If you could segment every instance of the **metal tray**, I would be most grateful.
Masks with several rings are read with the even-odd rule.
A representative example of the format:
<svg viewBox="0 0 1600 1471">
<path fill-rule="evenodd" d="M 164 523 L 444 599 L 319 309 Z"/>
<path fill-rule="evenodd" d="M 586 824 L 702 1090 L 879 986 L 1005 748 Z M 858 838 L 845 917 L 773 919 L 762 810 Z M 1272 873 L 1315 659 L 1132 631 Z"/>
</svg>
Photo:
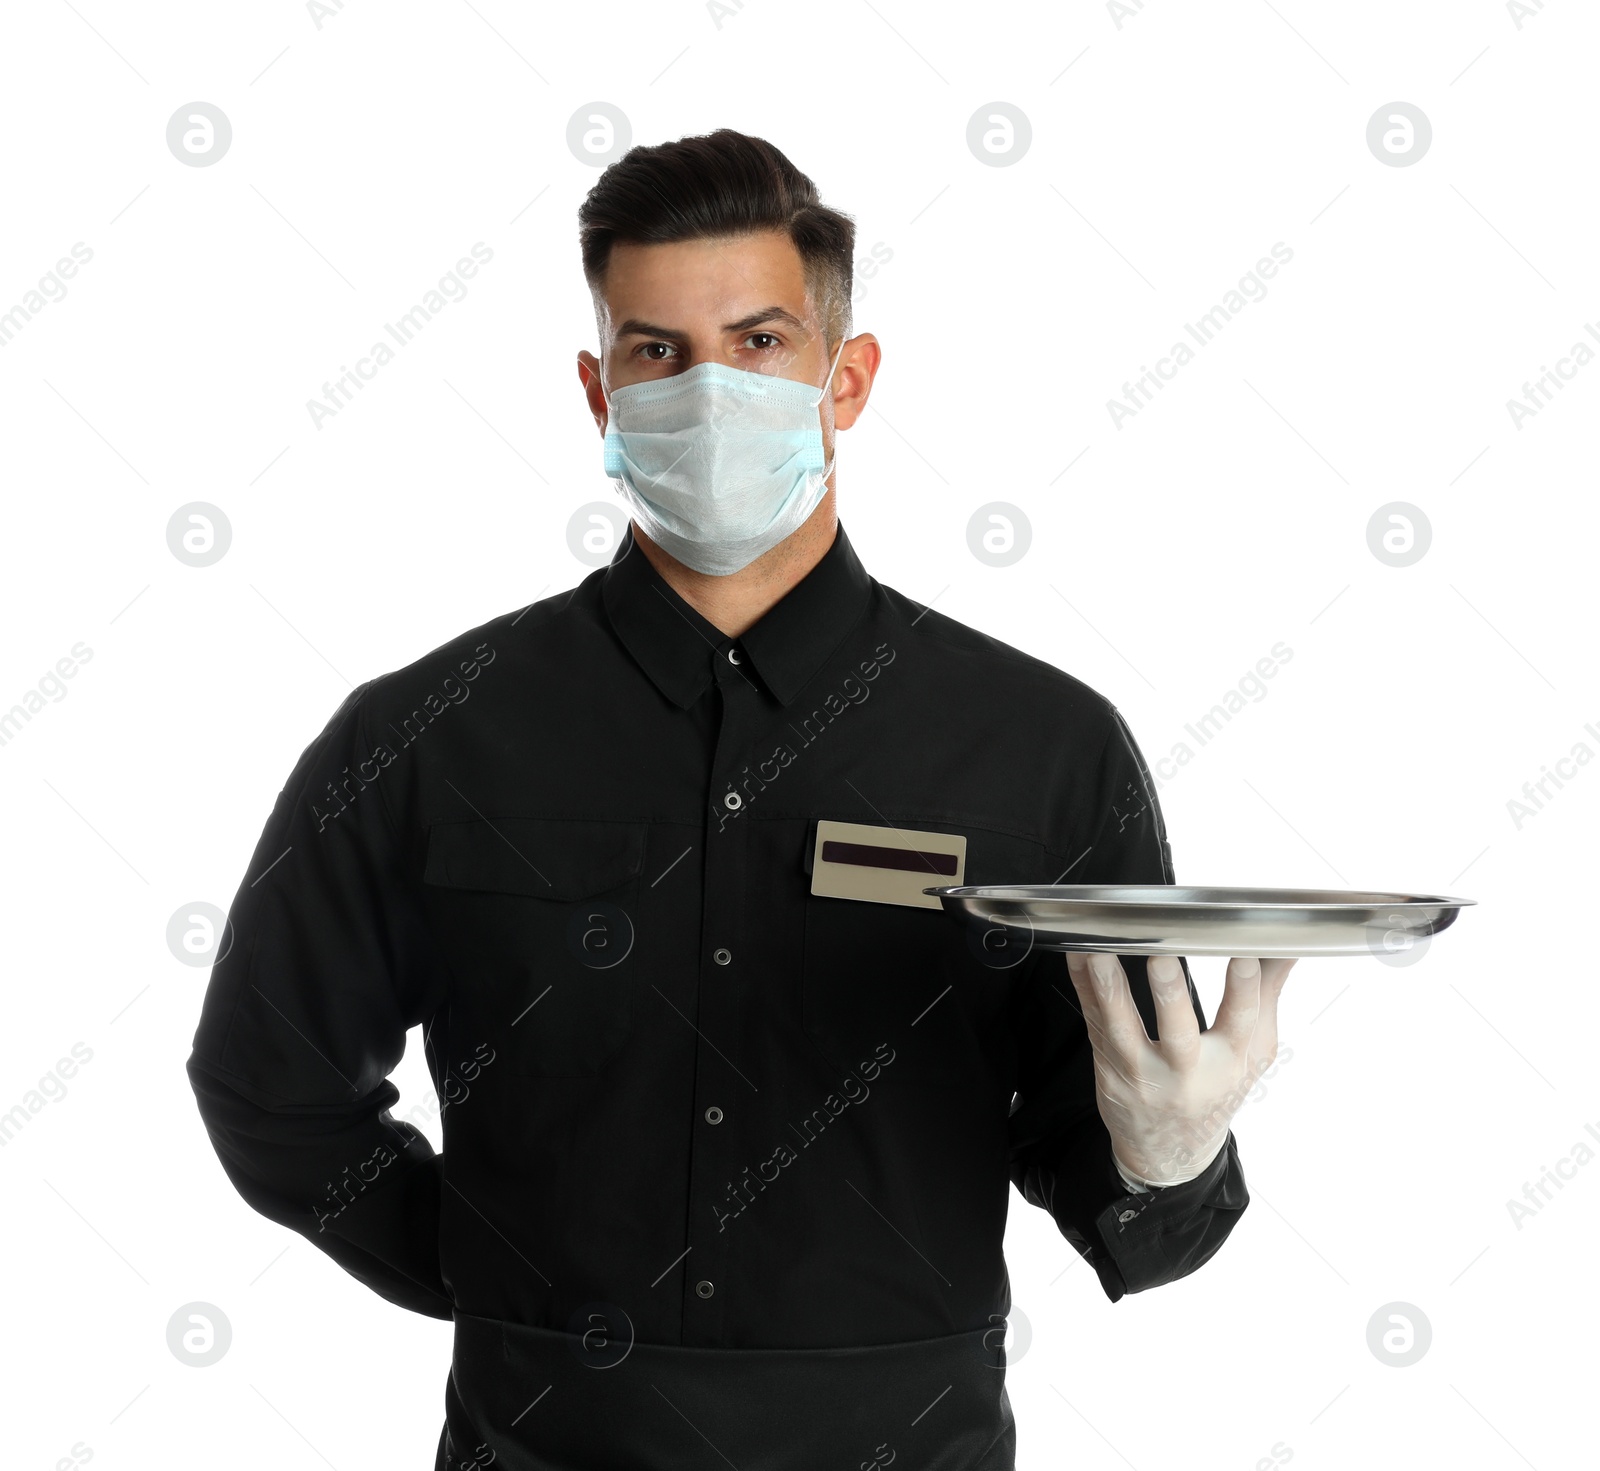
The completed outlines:
<svg viewBox="0 0 1600 1471">
<path fill-rule="evenodd" d="M 1060 885 L 968 886 L 927 887 L 923 892 L 938 897 L 947 912 L 970 929 L 969 939 L 982 944 L 985 935 L 1002 940 L 1015 953 L 1024 938 L 1029 949 L 1138 955 L 1298 958 L 1374 955 L 1387 960 L 1418 953 L 1429 937 L 1450 926 L 1472 899 L 1370 891 L 1234 887 Z"/>
</svg>

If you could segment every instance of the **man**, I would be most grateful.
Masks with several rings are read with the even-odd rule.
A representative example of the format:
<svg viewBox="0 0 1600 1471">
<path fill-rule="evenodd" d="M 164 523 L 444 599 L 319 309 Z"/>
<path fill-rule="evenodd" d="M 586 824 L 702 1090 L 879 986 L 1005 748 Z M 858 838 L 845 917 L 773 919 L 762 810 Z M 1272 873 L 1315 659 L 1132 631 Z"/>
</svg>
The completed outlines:
<svg viewBox="0 0 1600 1471">
<path fill-rule="evenodd" d="M 579 376 L 633 526 L 611 562 L 568 592 L 502 616 L 353 691 L 291 772 L 232 907 L 230 947 L 215 966 L 187 1070 L 223 1165 L 250 1205 L 305 1237 L 388 1301 L 456 1324 L 438 1467 L 591 1471 L 720 1463 L 782 1471 L 894 1461 L 941 1471 L 1009 1471 L 1016 1443 L 1000 1345 L 1010 1298 L 1002 1245 L 1010 1185 L 1051 1214 L 1112 1300 L 1183 1277 L 1214 1255 L 1248 1202 L 1228 1119 L 1276 1050 L 1276 1000 L 1290 963 L 1232 962 L 1213 1029 L 1180 962 L 1061 957 L 965 934 L 923 889 L 958 882 L 1174 882 L 1169 847 L 1147 768 L 1118 710 L 1079 681 L 880 585 L 864 569 L 835 515 L 834 439 L 864 413 L 881 350 L 848 320 L 854 229 L 774 147 L 727 130 L 630 152 L 602 175 L 579 214 L 601 353 L 580 353 Z M 392 1071 L 416 1025 L 443 1105 L 443 1153 L 393 1115 Z"/>
</svg>

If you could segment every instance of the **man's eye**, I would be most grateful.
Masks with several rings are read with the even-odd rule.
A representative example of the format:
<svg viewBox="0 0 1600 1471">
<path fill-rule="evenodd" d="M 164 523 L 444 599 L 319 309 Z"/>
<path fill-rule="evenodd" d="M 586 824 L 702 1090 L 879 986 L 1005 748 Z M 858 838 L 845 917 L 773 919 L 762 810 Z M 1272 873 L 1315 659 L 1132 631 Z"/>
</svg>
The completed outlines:
<svg viewBox="0 0 1600 1471">
<path fill-rule="evenodd" d="M 648 361 L 657 362 L 666 361 L 674 349 L 672 345 L 664 342 L 653 342 L 644 345 L 640 351 Z"/>
<path fill-rule="evenodd" d="M 753 333 L 746 340 L 747 345 L 752 345 L 758 350 L 765 350 L 778 345 L 779 341 L 775 334 L 763 332 Z"/>
</svg>

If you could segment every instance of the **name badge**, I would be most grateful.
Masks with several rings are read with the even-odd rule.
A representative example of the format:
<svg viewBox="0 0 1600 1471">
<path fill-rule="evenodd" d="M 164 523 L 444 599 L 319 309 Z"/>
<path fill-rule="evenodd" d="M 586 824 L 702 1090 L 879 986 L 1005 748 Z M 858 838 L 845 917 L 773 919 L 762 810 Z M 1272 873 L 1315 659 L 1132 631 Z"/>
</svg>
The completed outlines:
<svg viewBox="0 0 1600 1471">
<path fill-rule="evenodd" d="M 937 897 L 920 892 L 926 887 L 962 885 L 964 878 L 966 836 L 823 820 L 818 822 L 813 856 L 811 893 L 815 895 L 936 909 L 943 907 Z"/>
</svg>

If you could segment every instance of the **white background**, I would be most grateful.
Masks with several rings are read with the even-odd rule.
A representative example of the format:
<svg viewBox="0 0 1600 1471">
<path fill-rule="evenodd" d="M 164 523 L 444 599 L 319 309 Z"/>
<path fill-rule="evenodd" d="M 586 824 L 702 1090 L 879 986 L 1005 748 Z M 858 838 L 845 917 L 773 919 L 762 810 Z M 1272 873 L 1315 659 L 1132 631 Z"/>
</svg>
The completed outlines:
<svg viewBox="0 0 1600 1471">
<path fill-rule="evenodd" d="M 1217 1258 L 1185 1281 L 1111 1305 L 1044 1215 L 1015 1198 L 1007 1244 L 1016 1301 L 1033 1334 L 1009 1373 L 1022 1468 L 1565 1467 L 1590 1452 L 1598 1162 L 1577 1149 L 1594 1122 L 1593 830 L 1600 771 L 1588 763 L 1519 825 L 1506 804 L 1579 743 L 1600 752 L 1592 620 L 1597 363 L 1519 428 L 1505 405 L 1600 321 L 1593 196 L 1595 11 L 1559 0 L 1518 24 L 1503 3 L 1150 2 L 1117 22 L 1102 3 L 929 7 L 898 0 L 751 0 L 720 24 L 692 0 L 582 6 L 352 1 L 318 26 L 303 5 L 39 3 L 6 14 L 0 313 L 82 241 L 94 258 L 0 350 L 5 544 L 0 710 L 22 700 L 79 641 L 93 654 L 0 751 L 7 958 L 0 1112 L 20 1104 L 76 1042 L 93 1057 L 4 1143 L 6 1464 L 432 1467 L 451 1327 L 392 1308 L 235 1196 L 207 1142 L 183 1071 L 207 974 L 167 949 L 168 919 L 196 901 L 226 907 L 293 760 L 354 685 L 587 574 L 566 546 L 572 512 L 611 494 L 573 363 L 595 341 L 573 216 L 598 171 L 567 148 L 568 118 L 597 99 L 622 109 L 641 143 L 730 125 L 774 140 L 891 258 L 863 285 L 855 322 L 885 345 L 871 409 L 840 443 L 840 514 L 869 570 L 888 585 L 1074 673 L 1117 703 L 1154 763 L 1279 640 L 1293 658 L 1161 791 L 1180 882 L 1404 888 L 1479 900 L 1413 967 L 1356 959 L 1299 963 L 1282 1000 L 1280 1064 L 1235 1120 L 1253 1203 Z M 494 260 L 349 406 L 317 429 L 305 405 L 480 240 Z M 1106 404 L 1280 241 L 1294 258 L 1140 414 L 1117 427 Z M 234 1344 L 212 1368 L 181 1364 L 165 1344 L 170 1315 L 197 1300 L 227 1314 Z M 1367 119 L 1398 99 L 1431 119 L 1432 148 L 1410 167 L 1388 167 L 1367 148 Z M 1027 556 L 995 569 L 968 551 L 968 520 L 991 500 L 1020 507 L 1033 529 Z M 168 519 L 195 500 L 221 508 L 233 530 L 227 556 L 195 569 L 168 551 Z M 968 118 L 998 99 L 1028 116 L 1032 146 L 1010 166 L 988 167 L 966 145 Z M 198 99 L 232 121 L 227 156 L 187 168 L 166 148 L 167 119 Z M 1367 521 L 1394 500 L 1423 510 L 1433 541 L 1419 562 L 1393 568 L 1368 550 Z M 1399 1368 L 1368 1347 L 1368 1320 L 1396 1301 L 1432 1326 L 1427 1354 Z M 1562 1159 L 1572 1178 L 1519 1227 L 1507 1204 Z M 430 1092 L 417 1046 L 396 1075 L 407 1110 Z M 1223 961 L 1193 966 L 1212 1015 Z"/>
</svg>

